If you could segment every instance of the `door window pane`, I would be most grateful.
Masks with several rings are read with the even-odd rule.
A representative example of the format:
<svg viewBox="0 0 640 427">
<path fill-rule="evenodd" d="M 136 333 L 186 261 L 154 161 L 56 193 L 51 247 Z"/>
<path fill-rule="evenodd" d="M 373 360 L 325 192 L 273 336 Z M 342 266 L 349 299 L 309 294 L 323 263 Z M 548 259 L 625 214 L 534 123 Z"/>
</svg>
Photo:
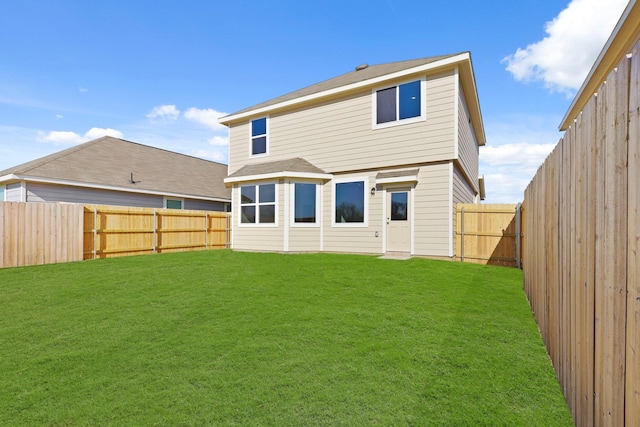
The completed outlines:
<svg viewBox="0 0 640 427">
<path fill-rule="evenodd" d="M 408 217 L 407 215 L 408 201 L 408 193 L 404 192 L 391 193 L 391 220 L 398 221 L 406 221 Z"/>
</svg>

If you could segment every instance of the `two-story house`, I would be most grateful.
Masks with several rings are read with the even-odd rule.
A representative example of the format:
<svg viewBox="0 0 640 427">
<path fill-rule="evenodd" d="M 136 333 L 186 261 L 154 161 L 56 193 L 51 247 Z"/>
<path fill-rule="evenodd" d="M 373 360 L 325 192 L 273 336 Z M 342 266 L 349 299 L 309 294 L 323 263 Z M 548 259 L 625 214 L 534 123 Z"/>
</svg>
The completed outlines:
<svg viewBox="0 0 640 427">
<path fill-rule="evenodd" d="M 455 54 L 371 66 L 361 65 L 351 72 L 256 105 L 221 118 L 219 122 L 229 127 L 229 159 L 227 185 L 232 187 L 233 236 L 232 247 L 238 250 L 290 252 L 347 252 L 376 254 L 398 252 L 414 255 L 449 258 L 455 256 L 455 203 L 472 203 L 484 198 L 483 183 L 478 174 L 478 147 L 486 143 L 470 53 Z"/>
</svg>

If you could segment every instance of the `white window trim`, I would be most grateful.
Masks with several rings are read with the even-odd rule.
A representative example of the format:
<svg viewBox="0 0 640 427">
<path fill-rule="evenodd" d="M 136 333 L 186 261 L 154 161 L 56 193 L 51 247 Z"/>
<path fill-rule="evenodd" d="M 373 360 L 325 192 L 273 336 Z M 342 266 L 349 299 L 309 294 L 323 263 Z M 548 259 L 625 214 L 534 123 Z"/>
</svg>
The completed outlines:
<svg viewBox="0 0 640 427">
<path fill-rule="evenodd" d="M 369 176 L 358 176 L 360 177 L 341 178 L 333 180 L 332 184 L 331 217 L 331 221 L 332 227 L 347 228 L 361 228 L 368 227 L 369 209 Z M 364 192 L 364 221 L 361 223 L 356 223 L 352 222 L 348 223 L 335 222 L 336 184 L 342 183 L 356 182 L 360 181 L 364 182 L 363 190 Z"/>
<path fill-rule="evenodd" d="M 320 227 L 321 212 L 320 197 L 320 193 L 322 190 L 322 185 L 316 181 L 292 180 L 290 183 L 290 207 L 289 211 L 290 215 L 290 227 L 311 228 L 316 228 Z M 295 184 L 314 184 L 316 187 L 316 223 L 295 223 Z"/>
<path fill-rule="evenodd" d="M 420 78 L 415 78 L 399 82 L 393 85 L 378 87 L 372 90 L 372 129 L 380 129 L 398 126 L 417 122 L 426 121 L 426 80 L 425 76 Z M 414 82 L 420 80 L 421 110 L 420 116 L 404 119 L 397 119 L 393 121 L 379 124 L 377 122 L 377 92 L 386 89 L 393 87 L 398 87 L 404 84 Z M 400 104 L 398 101 L 396 104 L 397 111 L 396 112 L 399 118 L 399 112 Z M 395 92 L 399 97 L 399 89 Z"/>
<path fill-rule="evenodd" d="M 263 182 L 249 183 L 246 184 L 238 185 L 238 227 L 257 227 L 261 228 L 268 227 L 278 227 L 279 219 L 279 183 L 276 181 L 267 181 Z M 242 187 L 249 186 L 256 186 L 256 197 L 259 198 L 259 191 L 257 187 L 261 185 L 267 185 L 270 184 L 274 184 L 275 202 L 275 223 L 242 223 L 242 198 L 241 193 Z M 259 208 L 260 204 L 259 201 L 254 204 L 256 207 L 256 216 L 259 217 Z"/>
<path fill-rule="evenodd" d="M 181 208 L 178 210 L 184 210 L 184 200 L 183 198 L 169 197 L 165 197 L 167 196 L 163 197 L 163 208 L 167 209 L 167 201 L 177 201 L 181 202 Z"/>
<path fill-rule="evenodd" d="M 267 116 L 263 116 L 252 119 L 249 122 L 249 148 L 248 146 L 249 154 L 249 158 L 255 158 L 264 157 L 269 155 L 270 137 L 269 138 L 270 130 L 270 119 L 268 115 Z M 266 136 L 265 147 L 265 153 L 253 154 L 253 141 L 254 137 L 252 134 L 252 121 L 261 119 L 266 118 L 266 131 L 265 138 Z"/>
</svg>

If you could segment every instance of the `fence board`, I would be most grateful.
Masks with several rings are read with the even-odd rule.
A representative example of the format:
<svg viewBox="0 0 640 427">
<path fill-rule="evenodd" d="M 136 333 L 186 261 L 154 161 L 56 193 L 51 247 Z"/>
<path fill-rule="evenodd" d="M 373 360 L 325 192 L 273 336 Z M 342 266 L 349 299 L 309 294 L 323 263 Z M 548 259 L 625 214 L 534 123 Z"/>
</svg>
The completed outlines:
<svg viewBox="0 0 640 427">
<path fill-rule="evenodd" d="M 640 184 L 640 129 L 640 48 L 637 44 L 631 60 L 629 112 L 628 157 L 628 201 L 627 234 L 628 238 L 627 264 L 626 339 L 625 418 L 629 426 L 640 426 L 640 420 Z"/>
</svg>

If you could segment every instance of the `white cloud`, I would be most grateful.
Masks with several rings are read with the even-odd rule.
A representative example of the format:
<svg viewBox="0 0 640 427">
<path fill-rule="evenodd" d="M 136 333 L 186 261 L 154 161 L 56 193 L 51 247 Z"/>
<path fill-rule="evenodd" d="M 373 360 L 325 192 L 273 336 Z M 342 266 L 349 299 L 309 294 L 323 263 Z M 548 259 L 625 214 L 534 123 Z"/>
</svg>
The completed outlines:
<svg viewBox="0 0 640 427">
<path fill-rule="evenodd" d="M 225 147 L 228 146 L 228 139 L 227 137 L 219 136 L 215 136 L 209 140 L 209 144 L 216 146 L 221 146 Z"/>
<path fill-rule="evenodd" d="M 213 151 L 205 149 L 200 149 L 198 150 L 194 150 L 189 154 L 193 156 L 214 161 L 221 163 L 227 163 L 227 155 L 226 151 Z"/>
<path fill-rule="evenodd" d="M 580 87 L 623 12 L 628 0 L 572 0 L 567 7 L 555 18 L 545 24 L 546 37 L 535 43 L 530 44 L 524 49 L 518 48 L 515 53 L 504 58 L 503 62 L 507 63 L 507 70 L 512 73 L 516 80 L 525 82 L 534 81 L 543 81 L 549 90 L 571 94 Z"/>
<path fill-rule="evenodd" d="M 123 136 L 122 132 L 114 129 L 108 128 L 92 128 L 84 135 L 89 140 L 96 139 L 105 136 L 111 136 L 117 138 L 122 138 Z"/>
<path fill-rule="evenodd" d="M 193 107 L 184 112 L 184 117 L 190 120 L 201 124 L 213 130 L 219 131 L 226 129 L 226 127 L 218 123 L 218 118 L 227 114 L 227 113 L 217 111 L 213 109 L 200 109 Z"/>
<path fill-rule="evenodd" d="M 70 131 L 51 131 L 47 133 L 43 132 L 38 132 L 38 140 L 41 142 L 51 143 L 54 145 L 73 145 L 82 143 L 105 136 L 110 136 L 118 138 L 122 138 L 123 136 L 122 132 L 114 129 L 106 128 L 92 128 L 83 135 L 79 135 L 78 133 Z"/>
<path fill-rule="evenodd" d="M 161 118 L 169 120 L 175 120 L 180 116 L 180 112 L 175 105 L 161 105 L 153 108 L 150 113 L 145 116 L 152 119 L 157 118 Z"/>
</svg>

